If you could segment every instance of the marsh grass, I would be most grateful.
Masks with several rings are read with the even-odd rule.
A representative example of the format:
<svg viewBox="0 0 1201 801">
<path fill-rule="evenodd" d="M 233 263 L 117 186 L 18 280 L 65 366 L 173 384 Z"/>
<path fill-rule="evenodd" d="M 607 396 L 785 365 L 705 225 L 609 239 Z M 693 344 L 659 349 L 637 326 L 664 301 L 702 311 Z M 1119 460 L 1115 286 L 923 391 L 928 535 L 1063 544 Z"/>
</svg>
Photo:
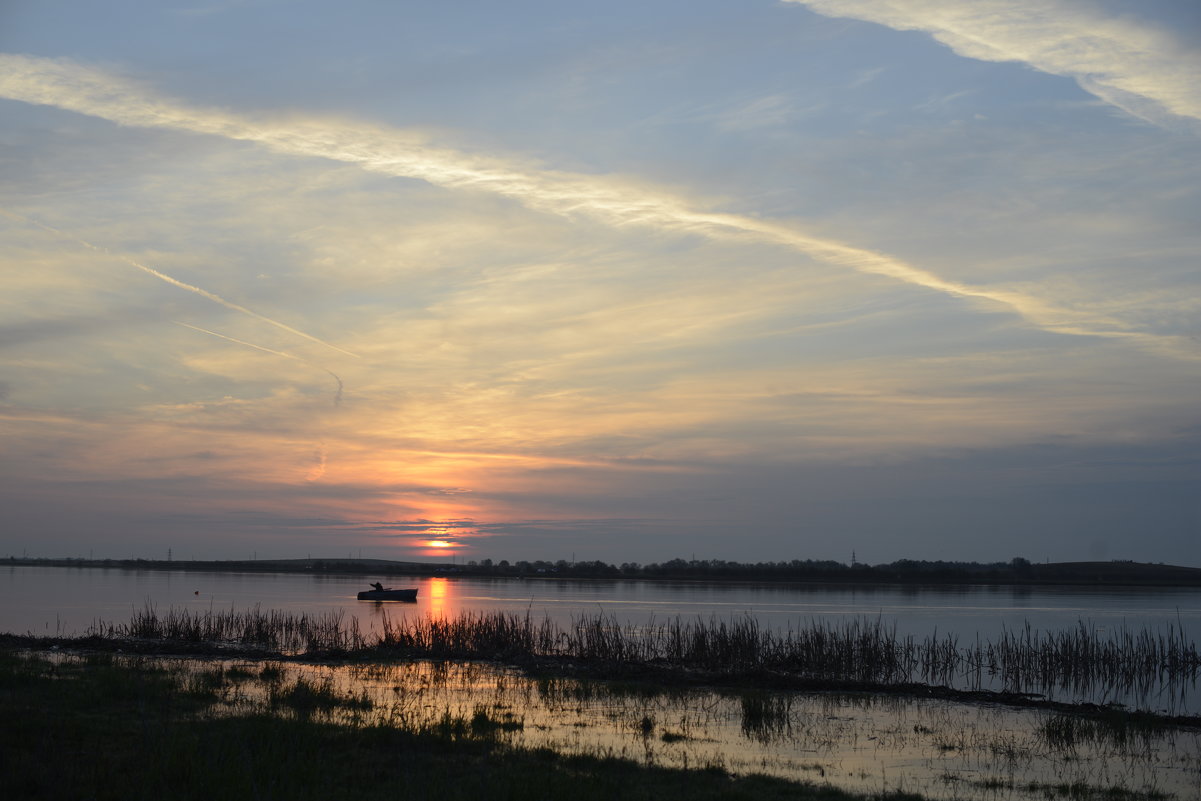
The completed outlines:
<svg viewBox="0 0 1201 801">
<path fill-rule="evenodd" d="M 703 672 L 716 677 L 767 673 L 820 681 L 885 685 L 921 683 L 971 689 L 997 686 L 1018 693 L 1059 691 L 1117 697 L 1195 682 L 1201 673 L 1201 654 L 1181 627 L 1100 634 L 1084 624 L 1061 632 L 1005 631 L 996 641 L 961 644 L 954 635 L 936 635 L 921 639 L 900 636 L 894 627 L 878 619 L 854 619 L 838 624 L 814 621 L 809 625 L 780 632 L 765 629 L 751 616 L 733 620 L 673 619 L 632 626 L 602 615 L 576 617 L 565 627 L 547 619 L 501 612 L 463 614 L 455 617 L 411 616 L 384 619 L 379 634 L 364 636 L 356 620 L 338 612 L 315 615 L 262 610 L 206 612 L 172 609 L 161 614 L 149 606 L 126 624 L 95 624 L 87 634 L 103 638 L 224 644 L 272 649 L 278 653 L 325 654 L 372 653 L 435 658 L 528 661 L 555 659 L 587 664 Z"/>
<path fill-rule="evenodd" d="M 94 622 L 84 635 L 112 639 L 132 639 L 203 643 L 224 643 L 270 648 L 285 652 L 345 652 L 365 648 L 367 643 L 359 630 L 358 621 L 340 611 L 318 614 L 294 613 L 277 610 L 263 610 L 258 606 L 246 611 L 233 610 L 196 612 L 186 609 L 171 608 L 161 614 L 154 606 L 147 606 L 124 624 Z"/>
<path fill-rule="evenodd" d="M 336 801 L 374 797 L 476 801 L 481 799 L 601 801 L 616 798 L 643 799 L 689 798 L 701 801 L 902 799 L 916 796 L 853 793 L 762 776 L 732 776 L 716 765 L 705 771 L 662 768 L 599 755 L 564 756 L 548 748 L 521 750 L 498 735 L 519 729 L 520 719 L 493 706 L 477 706 L 469 716 L 446 715 L 410 730 L 364 721 L 339 725 L 314 717 L 292 715 L 287 708 L 236 715 L 206 713 L 212 704 L 182 691 L 194 670 L 182 664 L 172 667 L 139 658 L 53 660 L 0 651 L 0 750 L 4 767 L 0 784 L 5 798 L 155 801 L 167 797 L 181 801 L 246 798 L 286 801 Z M 353 695 L 338 698 L 331 687 L 309 681 L 303 686 L 286 678 L 277 681 L 277 697 L 293 704 L 301 692 L 316 707 L 355 705 Z M 231 682 L 229 671 L 208 670 L 202 684 L 215 685 L 219 676 Z"/>
<path fill-rule="evenodd" d="M 500 733 L 523 731 L 525 722 L 510 711 L 491 709 L 483 705 L 475 705 L 469 725 L 473 734 L 478 737 L 484 737 L 495 736 Z M 499 712 L 498 716 L 493 716 L 492 712 Z"/>
<path fill-rule="evenodd" d="M 518 658 L 563 657 L 585 662 L 678 667 L 721 675 L 769 671 L 820 679 L 880 684 L 927 683 L 982 687 L 986 678 L 998 678 L 1006 689 L 1018 692 L 1062 688 L 1083 691 L 1102 685 L 1120 692 L 1150 688 L 1166 682 L 1196 679 L 1201 672 L 1201 654 L 1178 626 L 1162 632 L 1118 632 L 1105 637 L 1083 626 L 1064 632 L 1005 632 L 998 641 L 961 645 L 953 634 L 919 639 L 898 636 L 894 627 L 877 620 L 854 619 L 840 625 L 818 622 L 782 633 L 765 630 L 751 617 L 731 621 L 675 619 L 638 626 L 623 626 L 604 616 L 575 618 L 568 628 L 511 613 L 467 614 L 449 620 L 425 617 L 386 621 L 377 648 L 423 655 L 468 658 Z"/>
<path fill-rule="evenodd" d="M 1082 781 L 1068 782 L 1017 782 L 1013 780 L 994 776 L 981 779 L 964 779 L 951 775 L 943 776 L 943 781 L 948 784 L 962 784 L 995 794 L 1004 791 L 1019 790 L 1036 797 L 1052 800 L 1061 799 L 1068 801 L 1167 801 L 1175 796 L 1151 788 L 1135 789 L 1123 787 L 1103 787 Z"/>
<path fill-rule="evenodd" d="M 299 715 L 308 716 L 318 712 L 329 712 L 338 709 L 363 711 L 370 710 L 373 704 L 365 693 L 354 695 L 341 693 L 334 689 L 332 680 L 314 680 L 299 675 L 290 685 L 274 682 L 269 686 L 267 700 L 269 708 L 276 710 L 286 708 Z"/>
</svg>

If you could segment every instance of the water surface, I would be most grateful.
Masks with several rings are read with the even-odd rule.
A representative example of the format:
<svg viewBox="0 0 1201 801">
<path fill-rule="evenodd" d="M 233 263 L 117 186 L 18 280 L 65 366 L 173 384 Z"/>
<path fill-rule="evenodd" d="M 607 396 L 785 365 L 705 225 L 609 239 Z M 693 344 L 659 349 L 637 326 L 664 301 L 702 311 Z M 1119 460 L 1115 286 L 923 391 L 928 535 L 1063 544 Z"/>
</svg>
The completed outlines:
<svg viewBox="0 0 1201 801">
<path fill-rule="evenodd" d="M 264 573 L 206 572 L 24 566 L 0 567 L 0 632 L 79 634 L 95 620 L 123 622 L 146 605 L 197 609 L 249 609 L 256 606 L 298 612 L 325 612 L 340 609 L 359 620 L 364 631 L 377 627 L 384 614 L 428 614 L 437 616 L 499 611 L 544 616 L 568 625 L 574 616 L 603 614 L 625 624 L 675 617 L 729 619 L 751 614 L 765 628 L 784 631 L 818 621 L 865 617 L 893 623 L 901 635 L 957 634 L 962 640 L 994 638 L 1004 630 L 1020 630 L 1028 623 L 1039 630 L 1071 629 L 1081 622 L 1098 631 L 1182 626 L 1193 637 L 1201 628 L 1201 589 L 1141 588 L 775 584 L 607 580 L 497 579 L 470 577 L 384 577 Z M 358 602 L 355 594 L 377 579 L 390 586 L 419 588 L 418 604 Z"/>
<path fill-rule="evenodd" d="M 718 620 L 751 617 L 762 627 L 782 634 L 818 623 L 836 625 L 861 619 L 879 620 L 903 637 L 954 636 L 963 647 L 979 641 L 996 642 L 1005 631 L 1061 632 L 1082 629 L 1102 641 L 1121 632 L 1183 630 L 1185 640 L 1194 643 L 1201 628 L 1201 592 L 1186 589 L 975 586 L 880 586 L 667 582 L 616 580 L 490 579 L 470 577 L 424 577 L 386 580 L 386 584 L 418 587 L 418 603 L 358 602 L 355 595 L 376 577 L 274 573 L 239 573 L 19 566 L 0 567 L 0 632 L 77 635 L 99 621 L 123 623 L 145 607 L 187 609 L 194 612 L 261 609 L 300 613 L 340 612 L 367 634 L 381 631 L 385 620 L 409 616 L 454 616 L 473 613 L 503 612 L 549 618 L 566 630 L 576 618 L 604 615 L 619 624 L 637 626 L 676 618 Z M 1032 676 L 1017 684 L 1003 682 L 999 674 L 975 670 L 935 679 L 961 689 L 1018 690 L 1068 702 L 1119 703 L 1132 708 L 1177 714 L 1201 714 L 1197 673 L 1121 680 L 1080 681 L 1078 676 L 1037 683 Z"/>
<path fill-rule="evenodd" d="M 461 736 L 494 737 L 526 748 L 549 748 L 561 753 L 618 757 L 652 765 L 686 768 L 717 767 L 736 774 L 760 773 L 863 792 L 904 790 L 935 799 L 986 798 L 998 801 L 1032 801 L 1065 795 L 1058 788 L 1075 785 L 1074 798 L 1193 799 L 1201 787 L 1201 731 L 1173 727 L 1131 728 L 1120 723 L 1113 727 L 1043 711 L 865 694 L 852 695 L 685 688 L 661 690 L 646 686 L 559 678 L 532 679 L 510 668 L 488 664 L 426 662 L 337 666 L 165 659 L 158 662 L 188 666 L 208 689 L 221 686 L 219 714 L 241 714 L 259 709 L 273 691 L 279 693 L 299 680 L 316 687 L 329 687 L 342 696 L 371 701 L 322 712 L 296 712 L 348 725 L 390 725 L 415 731 L 457 724 Z"/>
</svg>

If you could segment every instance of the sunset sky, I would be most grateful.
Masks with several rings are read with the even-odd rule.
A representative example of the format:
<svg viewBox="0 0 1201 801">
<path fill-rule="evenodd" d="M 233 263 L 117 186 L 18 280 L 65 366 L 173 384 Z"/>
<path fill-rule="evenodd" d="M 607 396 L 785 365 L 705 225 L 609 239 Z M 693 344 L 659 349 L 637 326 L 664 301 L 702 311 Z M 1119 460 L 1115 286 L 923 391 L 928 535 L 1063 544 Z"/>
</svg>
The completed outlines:
<svg viewBox="0 0 1201 801">
<path fill-rule="evenodd" d="M 634 3 L 224 0 L 220 2 L 3 0 L 0 12 L 0 556 L 263 558 L 358 555 L 402 559 L 577 559 L 649 562 L 673 558 L 891 560 L 1125 559 L 1201 565 L 1201 4 L 1188 0 L 652 0 Z"/>
</svg>

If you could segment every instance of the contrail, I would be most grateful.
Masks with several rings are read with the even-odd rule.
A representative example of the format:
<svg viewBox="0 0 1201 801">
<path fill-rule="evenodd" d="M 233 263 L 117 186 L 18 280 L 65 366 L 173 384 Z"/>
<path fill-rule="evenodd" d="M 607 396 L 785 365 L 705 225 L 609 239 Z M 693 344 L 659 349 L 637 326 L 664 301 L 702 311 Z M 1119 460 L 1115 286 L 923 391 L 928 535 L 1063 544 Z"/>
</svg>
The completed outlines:
<svg viewBox="0 0 1201 801">
<path fill-rule="evenodd" d="M 274 152 L 350 163 L 370 172 L 422 180 L 440 187 L 488 192 L 512 199 L 528 208 L 569 218 L 584 214 L 614 227 L 633 225 L 694 234 L 713 240 L 755 241 L 777 244 L 820 261 L 953 296 L 988 302 L 1007 308 L 1040 329 L 1068 335 L 1120 338 L 1182 359 L 1199 359 L 1194 344 L 1181 337 L 1136 331 L 1123 321 L 1062 308 L 1018 291 L 975 286 L 951 281 L 886 254 L 806 234 L 794 228 L 741 215 L 703 212 L 690 208 L 683 199 L 625 180 L 537 169 L 431 146 L 411 132 L 318 120 L 290 120 L 286 123 L 257 122 L 219 109 L 186 106 L 160 97 L 128 81 L 65 61 L 0 53 L 0 96 L 87 114 L 123 125 L 186 131 L 256 143 Z"/>
<path fill-rule="evenodd" d="M 342 399 L 344 386 L 340 377 L 327 368 L 289 353 L 272 349 L 235 338 L 197 326 L 179 321 L 173 321 L 178 325 L 228 341 L 274 355 L 293 360 L 313 368 L 321 370 L 333 378 L 337 386 L 334 399 L 334 406 L 339 407 Z"/>
<path fill-rule="evenodd" d="M 184 282 L 153 268 L 140 263 L 124 255 L 94 244 L 74 235 L 34 219 L 0 208 L 0 214 L 15 220 L 36 226 L 63 238 L 70 240 L 95 251 L 123 261 L 132 266 L 169 284 L 194 293 L 225 307 L 267 323 L 288 332 L 352 357 L 360 359 L 357 355 L 330 343 L 235 303 L 207 290 Z"/>
</svg>

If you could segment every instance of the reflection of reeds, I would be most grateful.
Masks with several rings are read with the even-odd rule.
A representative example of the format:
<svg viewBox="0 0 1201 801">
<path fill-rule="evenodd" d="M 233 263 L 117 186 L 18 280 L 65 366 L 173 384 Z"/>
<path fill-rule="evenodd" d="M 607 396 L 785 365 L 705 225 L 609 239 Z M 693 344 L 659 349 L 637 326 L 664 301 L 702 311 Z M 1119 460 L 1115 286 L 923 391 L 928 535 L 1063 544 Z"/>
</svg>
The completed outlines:
<svg viewBox="0 0 1201 801">
<path fill-rule="evenodd" d="M 1104 714 L 1089 716 L 1058 714 L 1047 719 L 1038 727 L 1038 734 L 1049 746 L 1058 751 L 1073 751 L 1085 747 L 1103 747 L 1123 752 L 1150 752 L 1157 742 L 1174 734 L 1175 729 L 1150 716 L 1121 712 L 1109 712 Z"/>
<path fill-rule="evenodd" d="M 1124 692 L 1145 692 L 1153 687 L 1187 678 L 1195 679 L 1201 671 L 1201 660 L 1195 643 L 1189 641 L 1181 627 L 1170 627 L 1165 631 L 1119 631 L 1104 638 L 1081 623 L 1073 630 L 1042 633 L 1032 630 L 1028 623 L 1021 632 L 1005 632 L 996 643 L 978 644 L 964 654 L 964 663 L 988 674 L 1001 677 L 1007 689 L 1035 688 L 1052 689 L 1056 687 L 1084 691 L 1096 686 L 1112 687 Z"/>
<path fill-rule="evenodd" d="M 793 695 L 786 694 L 751 691 L 740 694 L 739 699 L 742 713 L 741 728 L 744 735 L 749 739 L 764 743 L 785 738 L 791 729 Z"/>
<path fill-rule="evenodd" d="M 566 629 L 550 619 L 504 613 L 470 613 L 451 618 L 426 616 L 384 620 L 382 633 L 370 641 L 360 633 L 356 621 L 337 613 L 314 615 L 259 610 L 198 613 L 174 609 L 161 614 L 149 607 L 125 625 L 97 624 L 90 633 L 104 637 L 237 643 L 297 652 L 351 651 L 372 648 L 417 656 L 481 659 L 565 658 L 594 663 L 674 667 L 726 675 L 767 671 L 812 679 L 887 684 L 918 682 L 979 687 L 989 678 L 1014 691 L 1061 689 L 1131 693 L 1195 681 L 1201 673 L 1201 653 L 1180 628 L 1101 635 L 1082 624 L 1070 631 L 1042 633 L 1030 629 L 1004 633 L 999 640 L 961 645 L 953 634 L 920 639 L 902 637 L 880 620 L 853 619 L 838 625 L 818 622 L 782 633 L 765 630 L 751 616 L 731 621 L 671 619 L 634 627 L 601 615 L 575 618 Z"/>
</svg>

